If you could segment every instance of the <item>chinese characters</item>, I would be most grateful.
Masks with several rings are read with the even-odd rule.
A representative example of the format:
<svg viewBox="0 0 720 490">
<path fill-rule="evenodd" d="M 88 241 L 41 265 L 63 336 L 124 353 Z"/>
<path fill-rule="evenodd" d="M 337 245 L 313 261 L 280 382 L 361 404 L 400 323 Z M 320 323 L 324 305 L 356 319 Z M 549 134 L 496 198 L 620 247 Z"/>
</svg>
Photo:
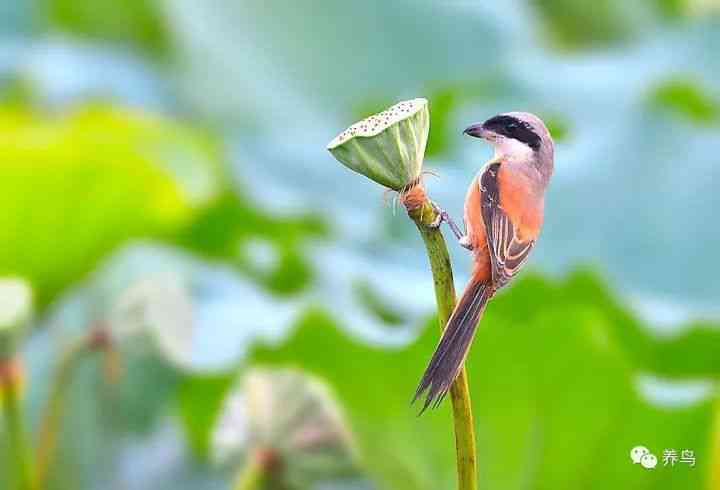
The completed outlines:
<svg viewBox="0 0 720 490">
<path fill-rule="evenodd" d="M 667 448 L 663 450 L 661 461 L 663 467 L 668 467 L 672 468 L 678 465 L 686 465 L 689 467 L 695 467 L 696 461 L 694 450 L 688 449 L 682 449 L 678 452 L 675 448 Z M 654 469 L 658 464 L 658 459 L 646 446 L 634 446 L 629 453 L 633 464 L 639 464 L 644 468 L 650 470 Z"/>
</svg>

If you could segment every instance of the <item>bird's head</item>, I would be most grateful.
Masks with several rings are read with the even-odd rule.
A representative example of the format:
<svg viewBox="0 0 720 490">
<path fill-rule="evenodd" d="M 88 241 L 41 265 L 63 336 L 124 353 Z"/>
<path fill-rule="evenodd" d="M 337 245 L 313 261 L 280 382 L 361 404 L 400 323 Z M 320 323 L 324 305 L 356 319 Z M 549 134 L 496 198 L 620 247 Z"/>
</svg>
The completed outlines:
<svg viewBox="0 0 720 490">
<path fill-rule="evenodd" d="M 553 141 L 548 130 L 540 118 L 530 113 L 518 112 L 510 112 L 494 116 L 482 123 L 476 123 L 465 129 L 464 133 L 469 135 L 487 140 L 494 146 L 496 155 L 512 159 L 532 161 L 538 159 L 542 155 L 553 156 Z"/>
</svg>

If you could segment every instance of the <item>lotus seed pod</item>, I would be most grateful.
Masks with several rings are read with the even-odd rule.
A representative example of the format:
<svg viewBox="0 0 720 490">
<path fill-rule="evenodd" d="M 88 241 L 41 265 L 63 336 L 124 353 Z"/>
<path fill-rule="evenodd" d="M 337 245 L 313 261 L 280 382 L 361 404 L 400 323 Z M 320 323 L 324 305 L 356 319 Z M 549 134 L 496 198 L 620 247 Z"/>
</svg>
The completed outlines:
<svg viewBox="0 0 720 490">
<path fill-rule="evenodd" d="M 359 173 L 384 186 L 397 191 L 412 183 L 420 176 L 429 132 L 429 117 L 428 102 L 424 97 L 400 102 L 381 112 L 354 124 L 341 133 L 328 144 L 327 148 L 337 160 L 352 170 Z"/>
<path fill-rule="evenodd" d="M 348 430 L 335 400 L 323 382 L 294 369 L 266 369 L 254 368 L 245 375 L 239 390 L 230 392 L 213 436 L 213 455 L 215 460 L 223 464 L 234 463 L 240 455 L 269 454 L 276 463 L 267 477 L 282 484 L 282 488 L 295 489 L 305 488 L 321 480 L 351 473 L 355 468 L 355 452 Z"/>
<path fill-rule="evenodd" d="M 16 352 L 22 339 L 32 314 L 32 291 L 27 282 L 18 278 L 0 278 L 0 360 L 10 358 Z"/>
<path fill-rule="evenodd" d="M 192 353 L 194 330 L 192 301 L 188 287 L 181 276 L 171 273 L 162 273 L 147 276 L 132 284 L 120 294 L 110 311 L 107 318 L 112 337 L 120 341 L 131 338 L 144 338 L 152 339 L 154 344 L 165 358 L 180 368 L 188 368 L 192 366 Z"/>
</svg>

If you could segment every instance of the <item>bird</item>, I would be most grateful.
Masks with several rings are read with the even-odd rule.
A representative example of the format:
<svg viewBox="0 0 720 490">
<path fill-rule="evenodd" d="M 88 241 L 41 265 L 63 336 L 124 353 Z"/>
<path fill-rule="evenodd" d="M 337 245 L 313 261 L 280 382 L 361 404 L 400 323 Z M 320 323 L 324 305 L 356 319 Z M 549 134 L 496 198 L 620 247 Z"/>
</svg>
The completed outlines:
<svg viewBox="0 0 720 490">
<path fill-rule="evenodd" d="M 437 228 L 445 220 L 461 245 L 471 251 L 473 260 L 470 278 L 449 318 L 442 335 L 416 390 L 412 404 L 425 394 L 425 401 L 421 413 L 431 406 L 435 408 L 442 402 L 464 363 L 477 327 L 488 302 L 498 290 L 509 283 L 526 262 L 540 234 L 544 217 L 544 195 L 554 169 L 554 143 L 549 131 L 539 116 L 524 112 L 510 112 L 500 114 L 465 128 L 464 134 L 488 141 L 494 148 L 494 156 L 483 165 L 471 182 L 465 197 L 464 210 L 465 234 L 444 210 L 433 202 L 438 215 L 429 226 Z"/>
</svg>

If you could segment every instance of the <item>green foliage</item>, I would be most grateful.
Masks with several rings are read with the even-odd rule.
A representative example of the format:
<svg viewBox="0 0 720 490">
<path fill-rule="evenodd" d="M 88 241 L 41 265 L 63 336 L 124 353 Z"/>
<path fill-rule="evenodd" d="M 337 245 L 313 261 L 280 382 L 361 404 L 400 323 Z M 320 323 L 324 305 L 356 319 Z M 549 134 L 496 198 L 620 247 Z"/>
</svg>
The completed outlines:
<svg viewBox="0 0 720 490">
<path fill-rule="evenodd" d="M 129 239 L 148 238 L 169 241 L 212 261 L 226 261 L 276 295 L 294 295 L 314 282 L 314 271 L 303 247 L 306 240 L 327 239 L 330 232 L 318 215 L 303 209 L 290 216 L 275 216 L 217 183 L 215 141 L 182 125 L 135 111 L 95 108 L 68 115 L 35 114 L 23 109 L 33 102 L 73 100 L 80 85 L 100 83 L 83 53 L 109 43 L 163 59 L 175 59 L 170 32 L 183 42 L 187 73 L 159 74 L 160 91 L 180 96 L 179 107 L 208 115 L 222 105 L 220 112 L 238 114 L 240 127 L 223 126 L 220 132 L 235 139 L 236 130 L 251 127 L 259 132 L 243 134 L 241 149 L 262 141 L 263 121 L 255 120 L 247 107 L 279 108 L 263 103 L 276 92 L 242 95 L 259 83 L 273 88 L 272 73 L 293 73 L 279 84 L 303 104 L 309 95 L 315 109 L 381 85 L 392 92 L 415 90 L 431 99 L 431 130 L 427 155 L 447 157 L 462 141 L 463 118 L 486 101 L 519 101 L 542 116 L 558 142 L 574 131 L 564 118 L 543 115 L 542 106 L 560 107 L 563 100 L 543 100 L 542 94 L 564 95 L 527 77 L 528 63 L 507 63 L 507 54 L 537 56 L 537 65 L 558 60 L 537 50 L 535 35 L 509 41 L 509 33 L 545 31 L 557 46 L 570 50 L 620 42 L 640 33 L 656 48 L 604 53 L 608 71 L 579 70 L 590 58 L 562 60 L 580 83 L 567 101 L 600 84 L 582 83 L 598 77 L 615 90 L 615 73 L 632 62 L 647 74 L 668 66 L 667 43 L 690 43 L 689 58 L 702 60 L 704 40 L 710 57 L 717 34 L 708 19 L 681 19 L 711 10 L 712 1 L 654 0 L 648 2 L 551 0 L 532 2 L 541 23 L 509 9 L 491 17 L 424 5 L 430 24 L 387 5 L 359 6 L 350 29 L 341 27 L 346 10 L 326 1 L 320 35 L 299 15 L 293 27 L 278 21 L 278 8 L 239 8 L 233 3 L 198 2 L 190 13 L 185 3 L 154 0 L 42 0 L 38 2 L 7 2 L 0 19 L 5 37 L 0 92 L 0 108 L 0 273 L 27 276 L 38 296 L 41 318 L 49 304 Z M 650 406 L 639 394 L 634 380 L 645 372 L 668 380 L 717 379 L 720 373 L 718 324 L 697 321 L 671 337 L 655 335 L 616 301 L 591 273 L 578 273 L 558 284 L 530 275 L 491 303 L 468 364 L 477 416 L 481 488 L 640 488 L 720 488 L 720 477 L 707 487 L 709 402 L 673 409 Z M 167 424 L 181 420 L 196 455 L 207 455 L 208 437 L 234 375 L 187 376 L 161 359 L 138 354 L 138 344 L 123 346 L 122 377 L 114 384 L 104 377 L 101 355 L 85 358 L 71 382 L 50 488 L 102 488 L 140 484 L 157 488 L 217 488 L 224 482 L 188 478 L 195 466 L 169 460 L 183 449 L 166 450 Z M 455 466 L 448 404 L 417 419 L 407 404 L 438 337 L 432 321 L 415 344 L 394 349 L 369 346 L 343 333 L 338 324 L 352 321 L 313 310 L 302 319 L 285 345 L 255 349 L 249 363 L 292 364 L 323 376 L 343 401 L 370 473 L 386 488 L 450 488 Z M 640 108 L 713 128 L 720 119 L 720 104 L 710 75 L 702 83 L 682 78 L 659 81 Z M 26 347 L 26 418 L 34 423 L 52 373 L 43 363 L 56 356 L 71 333 L 56 323 Z M 665 447 L 695 448 L 700 466 L 650 471 L 629 464 L 627 449 L 640 442 L 658 453 Z M 401 320 L 402 304 L 396 309 L 365 283 L 357 283 L 358 300 L 390 325 Z M 359 45 L 367 78 L 318 69 L 347 54 L 346 44 Z M 114 299 L 91 288 L 62 305 L 72 313 L 89 296 L 98 299 L 97 311 L 59 319 L 80 328 Z M 114 85 L 118 96 L 146 91 L 144 74 L 121 63 L 130 76 Z M 500 82 L 460 83 L 441 79 L 481 67 L 481 77 L 498 72 Z M 648 5 L 667 19 L 685 20 L 671 27 L 634 13 Z M 80 78 L 62 76 L 66 55 L 79 56 Z M 0 488 L 8 488 L 11 458 L 0 458 Z M 626 246 L 652 228 L 652 220 L 619 241 Z M 271 251 L 272 261 L 258 261 L 251 248 L 258 243 Z M 616 107 L 608 107 L 594 122 L 612 126 Z M 258 29 L 254 34 L 234 27 L 237 14 Z M 663 232 L 664 242 L 677 249 L 690 234 L 677 238 Z M 369 104 L 363 116 L 396 101 L 392 98 Z M 592 249 L 599 260 L 617 264 L 602 246 Z M 713 277 L 700 274 L 694 283 L 712 290 Z M 261 70 L 243 70 L 262 50 Z M 8 449 L 7 431 L 0 427 L 0 453 Z M 79 48 L 65 45 L 66 36 L 89 43 Z M 673 136 L 693 142 L 691 126 Z M 395 221 L 391 233 L 398 234 L 412 225 Z M 147 456 L 152 472 L 131 464 Z M 378 8 L 385 11 L 382 24 L 392 29 L 378 29 Z M 417 51 L 419 34 L 433 40 Z M 720 423 L 720 399 L 715 398 L 716 423 Z M 413 89 L 413 80 L 436 80 Z M 461 37 L 473 40 L 456 50 Z M 636 138 L 654 136 L 641 129 Z M 668 148 L 651 144 L 656 154 Z"/>
<path fill-rule="evenodd" d="M 238 244 L 253 239 L 265 239 L 280 246 L 292 247 L 311 237 L 327 237 L 328 231 L 326 224 L 315 214 L 306 213 L 288 217 L 273 216 L 251 205 L 248 199 L 241 192 L 237 193 L 226 192 L 200 213 L 193 222 L 179 233 L 178 239 L 182 245 L 192 249 L 203 255 L 216 258 L 234 256 L 237 252 Z"/>
<path fill-rule="evenodd" d="M 594 45 L 622 41 L 629 38 L 634 27 L 626 14 L 626 7 L 621 0 L 606 0 L 584 1 L 579 2 L 575 0 L 540 0 L 532 3 L 539 15 L 551 40 L 560 47 L 567 49 L 585 48 Z"/>
<path fill-rule="evenodd" d="M 6 76 L 0 78 L 0 104 L 5 106 L 22 107 L 30 104 L 33 98 L 34 92 L 32 85 L 20 76 Z"/>
<path fill-rule="evenodd" d="M 570 130 L 568 121 L 561 116 L 552 114 L 548 115 L 542 114 L 540 116 L 545 123 L 552 137 L 555 142 L 566 140 L 569 136 Z"/>
<path fill-rule="evenodd" d="M 125 0 L 121 1 L 107 0 L 42 0 L 41 4 L 44 12 L 53 26 L 71 34 L 100 40 L 130 44 L 148 51 L 156 55 L 164 55 L 169 49 L 169 35 L 162 14 L 162 6 L 158 0 Z"/>
<path fill-rule="evenodd" d="M 402 325 L 405 320 L 404 316 L 392 305 L 387 302 L 373 287 L 367 280 L 358 280 L 353 285 L 354 293 L 359 303 L 363 306 L 378 319 L 382 322 L 388 325 Z"/>
<path fill-rule="evenodd" d="M 699 84 L 691 80 L 681 79 L 671 79 L 660 83 L 652 90 L 648 98 L 650 106 L 657 109 L 666 110 L 696 124 L 704 124 L 717 123 L 720 119 L 720 103 L 716 100 Z"/>
<path fill-rule="evenodd" d="M 215 259 L 232 259 L 241 271 L 274 293 L 280 295 L 291 295 L 308 286 L 312 279 L 312 270 L 300 250 L 300 244 L 306 239 L 327 237 L 328 231 L 326 224 L 316 215 L 308 213 L 285 217 L 273 216 L 256 208 L 241 194 L 226 192 L 210 206 L 201 212 L 191 224 L 179 232 L 177 239 L 178 243 L 198 254 Z M 270 271 L 260 269 L 245 252 L 246 245 L 258 240 L 265 241 L 276 253 L 278 259 Z"/>
<path fill-rule="evenodd" d="M 654 0 L 655 7 L 663 16 L 669 19 L 674 19 L 683 17 L 687 12 L 689 3 L 693 0 Z"/>
<path fill-rule="evenodd" d="M 57 118 L 15 109 L 0 110 L 0 204 L 3 211 L 0 220 L 0 275 L 18 275 L 27 278 L 36 290 L 39 304 L 44 305 L 67 284 L 89 271 L 103 255 L 128 238 L 141 236 L 156 237 L 169 236 L 191 221 L 199 208 L 213 197 L 217 176 L 217 151 L 206 136 L 173 123 L 144 113 L 97 107 Z"/>
<path fill-rule="evenodd" d="M 229 375 L 220 374 L 216 375 L 189 375 L 181 384 L 177 393 L 177 406 L 180 419 L 186 434 L 189 446 L 196 456 L 204 459 L 208 457 L 210 441 L 210 432 L 217 422 L 224 396 L 233 383 L 233 377 Z"/>
<path fill-rule="evenodd" d="M 629 462 L 629 448 L 642 443 L 658 454 L 666 447 L 694 449 L 697 454 L 707 454 L 711 408 L 709 402 L 674 409 L 652 406 L 636 391 L 636 376 L 654 366 L 660 353 L 658 342 L 616 303 L 592 275 L 578 272 L 559 285 L 528 275 L 492 302 L 479 329 L 467 363 L 477 425 L 480 489 L 521 488 L 700 488 L 708 474 L 709 461 L 698 461 L 697 468 L 680 467 L 649 472 Z M 386 488 L 451 488 L 454 475 L 454 454 L 448 406 L 417 418 L 409 404 L 410 396 L 438 337 L 434 320 L 415 343 L 403 348 L 383 350 L 363 344 L 341 332 L 330 318 L 316 310 L 303 318 L 292 337 L 281 347 L 256 349 L 250 360 L 254 363 L 300 366 L 328 381 L 344 406 L 370 472 Z M 663 361 L 666 371 L 685 371 L 686 360 L 695 350 L 682 352 L 686 346 L 667 339 L 660 344 L 676 353 Z M 707 355 L 713 352 L 713 344 L 705 346 Z M 717 342 L 720 335 L 716 329 L 713 340 Z"/>
<path fill-rule="evenodd" d="M 576 301 L 584 300 L 590 306 L 594 303 L 603 305 L 603 311 L 608 319 L 608 326 L 624 348 L 624 353 L 639 369 L 665 377 L 677 379 L 700 378 L 720 378 L 720 365 L 717 361 L 717 354 L 720 350 L 720 334 L 717 323 L 698 321 L 685 326 L 678 334 L 670 337 L 662 337 L 653 335 L 648 327 L 644 325 L 613 299 L 606 287 L 599 283 L 594 274 L 589 271 L 580 271 L 568 278 L 567 285 L 577 297 Z M 546 300 L 554 301 L 558 307 L 563 303 L 564 297 L 556 295 L 546 295 Z M 526 303 L 519 299 L 520 304 Z"/>
<path fill-rule="evenodd" d="M 451 117 L 458 104 L 462 98 L 462 94 L 457 90 L 448 88 L 437 90 L 430 95 L 431 105 L 431 126 L 433 130 L 430 134 L 426 154 L 430 156 L 441 154 L 447 151 L 448 147 L 453 135 L 453 126 Z"/>
<path fill-rule="evenodd" d="M 118 245 L 131 238 L 146 237 L 163 239 L 177 243 L 203 256 L 233 261 L 241 271 L 276 294 L 287 295 L 300 291 L 313 280 L 312 270 L 299 247 L 305 239 L 328 236 L 327 226 L 316 215 L 308 213 L 289 217 L 275 217 L 252 206 L 244 196 L 225 191 L 219 164 L 220 156 L 215 141 L 202 133 L 173 122 L 144 113 L 105 107 L 88 108 L 68 115 L 54 117 L 33 113 L 17 106 L 0 110 L 0 131 L 7 136 L 0 141 L 0 205 L 5 211 L 0 218 L 0 274 L 26 276 L 36 290 L 39 307 L 43 307 L 70 283 L 81 278 Z M 270 270 L 261 270 L 244 252 L 244 245 L 254 240 L 264 240 L 275 250 L 278 260 Z"/>
</svg>

